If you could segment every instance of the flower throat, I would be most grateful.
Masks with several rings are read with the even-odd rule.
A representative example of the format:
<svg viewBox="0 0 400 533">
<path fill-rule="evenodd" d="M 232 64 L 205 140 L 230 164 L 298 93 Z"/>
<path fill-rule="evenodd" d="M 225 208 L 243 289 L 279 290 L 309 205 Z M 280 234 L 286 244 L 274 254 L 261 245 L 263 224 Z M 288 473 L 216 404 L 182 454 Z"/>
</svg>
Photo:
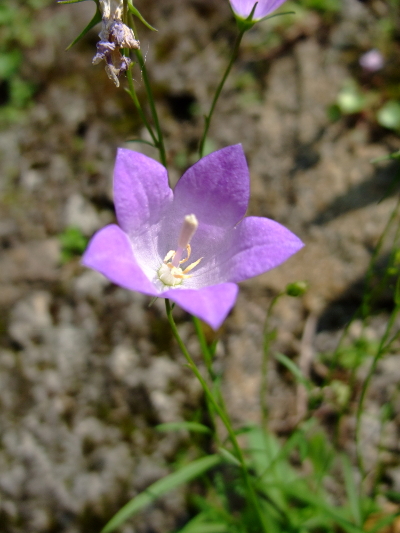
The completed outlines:
<svg viewBox="0 0 400 533">
<path fill-rule="evenodd" d="M 185 216 L 178 241 L 178 246 L 176 250 L 170 250 L 164 258 L 163 263 L 158 271 L 159 278 L 164 285 L 173 287 L 181 284 L 183 280 L 192 277 L 188 273 L 199 264 L 202 258 L 192 263 L 183 270 L 180 265 L 187 262 L 189 260 L 191 253 L 191 249 L 190 242 L 198 227 L 198 221 L 195 215 L 193 214 Z M 182 260 L 182 256 L 186 251 L 186 257 Z"/>
</svg>

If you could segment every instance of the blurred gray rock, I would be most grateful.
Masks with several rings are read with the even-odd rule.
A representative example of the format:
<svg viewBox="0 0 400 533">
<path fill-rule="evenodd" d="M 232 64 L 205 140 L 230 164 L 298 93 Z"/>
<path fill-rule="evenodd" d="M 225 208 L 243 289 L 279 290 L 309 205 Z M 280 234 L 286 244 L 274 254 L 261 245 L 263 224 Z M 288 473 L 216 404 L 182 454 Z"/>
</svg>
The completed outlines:
<svg viewBox="0 0 400 533">
<path fill-rule="evenodd" d="M 64 221 L 66 226 L 78 227 L 85 236 L 90 236 L 102 226 L 102 222 L 93 205 L 85 199 L 82 195 L 76 193 L 68 198 L 65 208 Z"/>
</svg>

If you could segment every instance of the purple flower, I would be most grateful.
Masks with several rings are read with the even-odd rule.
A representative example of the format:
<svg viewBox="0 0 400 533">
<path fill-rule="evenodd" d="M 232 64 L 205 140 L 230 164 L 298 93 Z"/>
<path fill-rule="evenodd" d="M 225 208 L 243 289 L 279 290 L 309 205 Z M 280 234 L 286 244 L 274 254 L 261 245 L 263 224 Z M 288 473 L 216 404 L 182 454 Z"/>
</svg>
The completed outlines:
<svg viewBox="0 0 400 533">
<path fill-rule="evenodd" d="M 251 21 L 256 21 L 261 19 L 267 16 L 283 4 L 285 0 L 258 0 L 256 8 Z M 246 19 L 249 17 L 257 0 L 230 0 L 231 6 L 234 12 L 239 18 Z"/>
<path fill-rule="evenodd" d="M 124 149 L 118 151 L 114 174 L 114 193 L 116 213 L 119 225 L 108 225 L 94 235 L 83 257 L 83 264 L 100 272 L 113 282 L 125 288 L 156 297 L 168 298 L 190 313 L 202 319 L 215 329 L 220 326 L 235 303 L 238 290 L 237 283 L 278 266 L 304 245 L 294 234 L 273 220 L 257 217 L 245 217 L 249 196 L 249 173 L 241 144 L 219 150 L 201 159 L 184 174 L 173 191 L 169 188 L 167 171 L 161 164 L 139 153 Z"/>
<path fill-rule="evenodd" d="M 365 53 L 360 57 L 359 62 L 362 67 L 367 71 L 371 72 L 375 72 L 383 68 L 384 64 L 384 59 L 381 53 L 376 49 L 372 49 Z"/>
</svg>

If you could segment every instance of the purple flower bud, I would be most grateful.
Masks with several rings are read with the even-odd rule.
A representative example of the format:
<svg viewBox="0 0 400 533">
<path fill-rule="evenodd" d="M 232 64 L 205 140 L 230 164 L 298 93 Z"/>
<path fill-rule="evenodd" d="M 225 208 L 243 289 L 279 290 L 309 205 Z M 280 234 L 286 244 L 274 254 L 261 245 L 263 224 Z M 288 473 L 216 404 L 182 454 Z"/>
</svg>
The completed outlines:
<svg viewBox="0 0 400 533">
<path fill-rule="evenodd" d="M 372 49 L 365 53 L 360 57 L 359 62 L 362 68 L 364 68 L 366 71 L 373 72 L 377 71 L 383 68 L 384 64 L 384 59 L 381 53 L 376 49 Z"/>
</svg>

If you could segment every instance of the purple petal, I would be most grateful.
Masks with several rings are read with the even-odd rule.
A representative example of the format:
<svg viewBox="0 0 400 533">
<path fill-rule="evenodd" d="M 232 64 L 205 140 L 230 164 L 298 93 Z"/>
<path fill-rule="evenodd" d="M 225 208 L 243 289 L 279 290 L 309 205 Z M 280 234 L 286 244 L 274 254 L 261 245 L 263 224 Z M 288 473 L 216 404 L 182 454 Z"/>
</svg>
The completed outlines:
<svg viewBox="0 0 400 533">
<path fill-rule="evenodd" d="M 237 285 L 230 283 L 225 283 L 209 287 L 205 287 L 198 290 L 181 290 L 177 289 L 164 292 L 162 296 L 170 299 L 191 314 L 203 320 L 207 323 L 215 330 L 219 328 L 234 305 L 237 297 L 238 289 Z"/>
<path fill-rule="evenodd" d="M 140 153 L 125 149 L 119 149 L 114 172 L 114 195 L 117 218 L 120 226 L 130 237 L 148 232 L 155 234 L 163 214 L 171 204 L 173 195 L 168 183 L 168 177 L 166 169 L 156 161 Z"/>
<path fill-rule="evenodd" d="M 228 248 L 218 258 L 219 281 L 239 282 L 261 274 L 276 267 L 285 261 L 292 255 L 301 249 L 304 245 L 300 239 L 285 227 L 270 219 L 257 217 L 246 217 L 233 231 L 233 237 Z"/>
<path fill-rule="evenodd" d="M 285 0 L 258 0 L 258 3 L 255 12 L 253 16 L 253 20 L 258 20 L 270 14 L 271 13 L 283 4 Z M 245 19 L 249 16 L 257 0 L 230 0 L 231 6 L 234 12 L 239 16 Z"/>
<path fill-rule="evenodd" d="M 82 258 L 82 264 L 101 273 L 114 283 L 125 288 L 154 296 L 158 295 L 158 291 L 149 280 L 135 259 L 131 244 L 127 235 L 117 225 L 109 225 L 97 232 L 91 240 Z"/>
<path fill-rule="evenodd" d="M 200 224 L 204 223 L 208 225 L 226 228 L 232 227 L 246 214 L 249 198 L 249 173 L 243 150 L 241 145 L 234 145 L 217 151 L 204 157 L 186 171 L 174 189 L 174 211 L 178 218 L 183 219 L 184 215 L 195 214 Z"/>
</svg>

